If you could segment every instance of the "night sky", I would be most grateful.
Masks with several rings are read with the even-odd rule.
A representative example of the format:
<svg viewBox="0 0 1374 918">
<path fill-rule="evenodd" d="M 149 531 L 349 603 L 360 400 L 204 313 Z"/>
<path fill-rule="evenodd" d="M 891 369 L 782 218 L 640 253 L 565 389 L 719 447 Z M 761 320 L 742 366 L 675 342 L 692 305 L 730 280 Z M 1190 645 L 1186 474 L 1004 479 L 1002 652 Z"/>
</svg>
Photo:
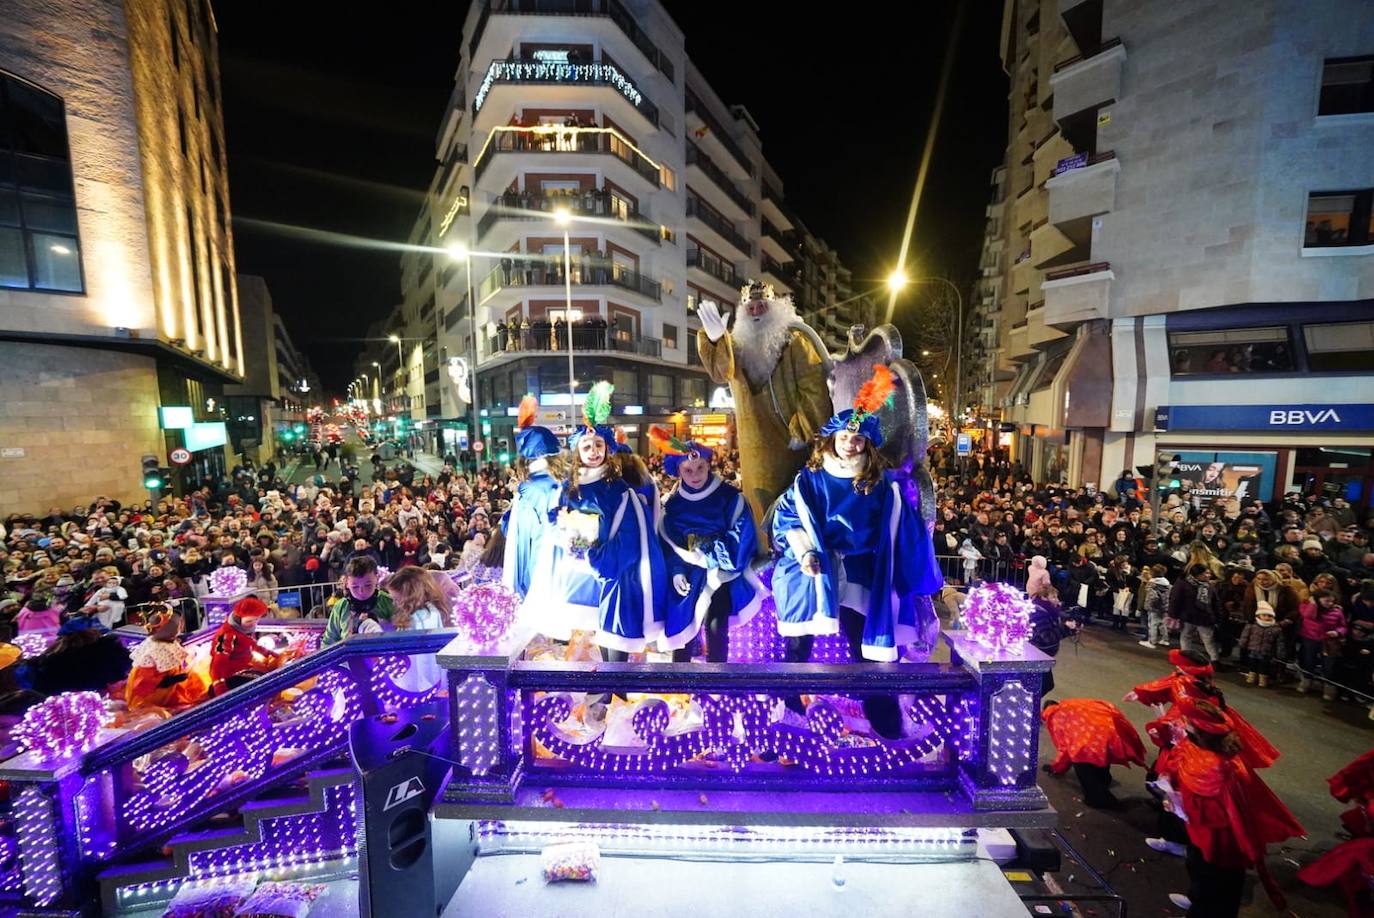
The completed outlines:
<svg viewBox="0 0 1374 918">
<path fill-rule="evenodd" d="M 465 10 L 462 4 L 397 4 L 386 16 L 344 17 L 295 16 L 261 4 L 219 3 L 217 9 L 231 198 L 239 272 L 265 276 L 278 311 L 330 391 L 345 387 L 366 326 L 400 301 L 398 255 L 279 236 L 260 227 L 260 220 L 403 242 L 434 172 L 434 136 L 452 86 Z M 788 203 L 812 231 L 839 251 L 859 290 L 879 284 L 896 259 L 953 17 L 951 4 L 933 4 L 920 28 L 877 16 L 812 18 L 795 5 L 669 1 L 665 4 L 686 35 L 688 53 L 727 104 L 744 104 L 760 125 L 765 155 L 781 174 Z M 1000 160 L 1005 142 L 1007 81 L 997 56 L 998 10 L 976 1 L 964 21 L 939 137 L 911 251 L 908 274 L 944 274 L 969 287 L 979 254 L 990 171 Z"/>
</svg>

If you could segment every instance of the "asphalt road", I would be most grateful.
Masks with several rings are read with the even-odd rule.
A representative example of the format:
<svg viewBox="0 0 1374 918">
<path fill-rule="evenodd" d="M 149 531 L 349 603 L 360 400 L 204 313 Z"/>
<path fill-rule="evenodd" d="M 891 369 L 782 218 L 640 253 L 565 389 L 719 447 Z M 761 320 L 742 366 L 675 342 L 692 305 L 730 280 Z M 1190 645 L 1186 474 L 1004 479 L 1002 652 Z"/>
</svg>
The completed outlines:
<svg viewBox="0 0 1374 918">
<path fill-rule="evenodd" d="M 1290 840 L 1285 848 L 1270 847 L 1269 867 L 1289 900 L 1290 913 L 1306 918 L 1345 916 L 1345 908 L 1334 891 L 1307 888 L 1294 877 L 1297 870 L 1337 844 L 1338 814 L 1346 807 L 1329 796 L 1326 778 L 1374 746 L 1374 725 L 1365 706 L 1349 702 L 1323 702 L 1320 693 L 1300 695 L 1290 685 L 1262 690 L 1245 684 L 1241 674 L 1229 670 L 1216 676 L 1229 704 L 1243 713 L 1281 752 L 1281 758 L 1261 775 L 1310 833 L 1306 838 Z M 1060 777 L 1041 773 L 1041 785 L 1060 814 L 1061 832 L 1128 901 L 1131 916 L 1180 915 L 1167 899 L 1168 893 L 1187 891 L 1183 860 L 1149 850 L 1143 839 L 1154 834 L 1155 814 L 1141 768 L 1112 769 L 1118 785 L 1113 791 L 1126 805 L 1118 812 L 1097 811 L 1084 806 L 1072 771 Z M 1115 702 L 1140 730 L 1148 751 L 1151 747 L 1143 726 L 1154 717 L 1153 709 L 1120 700 L 1136 684 L 1164 675 L 1170 670 L 1164 651 L 1141 648 L 1134 637 L 1092 626 L 1076 645 L 1065 641 L 1056 661 L 1054 698 L 1093 697 Z M 1277 914 L 1252 874 L 1244 916 L 1271 916 Z M 1047 734 L 1041 729 L 1041 762 L 1049 762 L 1054 756 Z"/>
</svg>

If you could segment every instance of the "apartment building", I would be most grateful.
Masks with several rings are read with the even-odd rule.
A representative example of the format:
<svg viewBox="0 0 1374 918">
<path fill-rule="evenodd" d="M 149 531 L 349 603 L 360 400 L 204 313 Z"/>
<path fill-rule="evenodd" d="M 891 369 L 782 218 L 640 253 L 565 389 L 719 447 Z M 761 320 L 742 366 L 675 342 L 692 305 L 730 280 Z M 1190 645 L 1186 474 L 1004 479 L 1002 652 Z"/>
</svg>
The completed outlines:
<svg viewBox="0 0 1374 918">
<path fill-rule="evenodd" d="M 141 456 L 154 455 L 165 465 L 172 450 L 184 446 L 193 456 L 177 473 L 181 486 L 216 477 L 226 465 L 222 386 L 240 381 L 244 370 L 223 137 L 215 24 L 209 0 L 129 0 L 97 5 L 69 2 L 9 4 L 0 24 L 0 404 L 0 511 L 41 511 L 56 503 L 69 507 L 102 495 L 126 502 L 143 501 Z"/>
<path fill-rule="evenodd" d="M 990 206 L 978 319 L 995 340 L 982 369 L 983 392 L 1014 430 L 1012 449 L 1036 477 L 1107 485 L 1125 468 L 1151 464 L 1157 448 L 1178 452 L 1186 462 L 1244 467 L 1256 497 L 1291 487 L 1314 487 L 1367 502 L 1374 479 L 1374 237 L 1370 219 L 1374 180 L 1374 12 L 1361 0 L 1231 3 L 1109 0 L 1007 0 L 1004 9 L 1002 60 L 1011 78 L 1009 143 Z"/>
<path fill-rule="evenodd" d="M 526 392 L 538 395 L 553 428 L 570 425 L 569 389 L 576 404 L 594 381 L 605 378 L 616 385 L 617 424 L 629 444 L 644 450 L 650 423 L 674 426 L 679 433 L 712 436 L 721 426 L 721 397 L 701 367 L 696 348 L 696 304 L 707 298 L 733 309 L 749 279 L 763 279 L 780 294 L 797 293 L 798 305 L 837 326 L 851 311 L 848 274 L 824 243 L 810 243 L 827 256 L 808 278 L 804 234 L 783 199 L 783 182 L 763 156 L 758 126 L 745 108 L 724 102 L 687 55 L 684 35 L 656 0 L 595 0 L 581 4 L 494 0 L 474 4 L 465 25 L 454 87 L 436 137 L 437 168 L 401 266 L 403 303 L 392 334 L 402 339 L 403 374 L 380 368 L 394 390 L 404 389 L 412 421 L 435 447 L 457 450 L 471 429 L 509 445 L 515 407 Z M 361 375 L 375 357 L 365 355 L 358 367 Z M 466 381 L 472 401 L 460 396 Z"/>
</svg>

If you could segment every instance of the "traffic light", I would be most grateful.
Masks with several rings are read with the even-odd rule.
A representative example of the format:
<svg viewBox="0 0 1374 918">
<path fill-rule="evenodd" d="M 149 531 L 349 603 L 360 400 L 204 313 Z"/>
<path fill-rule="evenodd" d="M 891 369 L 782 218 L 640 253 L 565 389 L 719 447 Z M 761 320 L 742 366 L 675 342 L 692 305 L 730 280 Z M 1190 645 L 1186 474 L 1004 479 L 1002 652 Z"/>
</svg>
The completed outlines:
<svg viewBox="0 0 1374 918">
<path fill-rule="evenodd" d="M 285 429 L 280 433 L 280 439 L 284 442 L 289 443 L 294 439 L 295 433 L 290 429 Z"/>
<path fill-rule="evenodd" d="M 150 491 L 159 491 L 166 486 L 168 478 L 166 470 L 160 467 L 157 455 L 148 454 L 143 456 L 141 460 L 142 464 L 143 486 Z"/>
<path fill-rule="evenodd" d="M 1167 491 L 1180 488 L 1180 480 L 1175 476 L 1181 457 L 1177 454 L 1166 452 L 1158 452 L 1154 472 L 1154 488 Z"/>
<path fill-rule="evenodd" d="M 481 429 L 483 437 L 489 437 L 491 433 L 491 422 L 487 420 L 483 420 L 481 423 Z"/>
</svg>

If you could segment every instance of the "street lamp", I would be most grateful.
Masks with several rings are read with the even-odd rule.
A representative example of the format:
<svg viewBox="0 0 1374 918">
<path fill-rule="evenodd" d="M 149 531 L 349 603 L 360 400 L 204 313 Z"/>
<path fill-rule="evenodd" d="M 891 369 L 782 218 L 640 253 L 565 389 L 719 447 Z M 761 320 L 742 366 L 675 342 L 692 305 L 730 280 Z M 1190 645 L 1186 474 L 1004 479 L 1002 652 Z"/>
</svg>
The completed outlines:
<svg viewBox="0 0 1374 918">
<path fill-rule="evenodd" d="M 894 269 L 887 279 L 887 285 L 889 290 L 894 296 L 902 290 L 908 283 L 908 279 L 901 268 Z"/>
<path fill-rule="evenodd" d="M 476 403 L 477 392 L 476 307 L 472 275 L 472 251 L 463 243 L 459 241 L 448 245 L 447 250 L 450 257 L 465 262 L 466 296 L 469 308 L 469 344 L 467 349 L 470 366 L 471 377 L 468 382 L 469 408 L 469 420 L 470 428 L 468 438 L 469 448 L 475 443 L 479 435 L 478 409 Z M 436 309 L 436 343 L 439 335 L 437 328 L 438 314 Z"/>
<path fill-rule="evenodd" d="M 565 312 L 564 317 L 567 333 L 569 388 L 569 418 L 574 417 L 575 403 L 575 379 L 572 324 L 571 273 L 571 261 L 569 227 L 573 217 L 567 207 L 558 207 L 553 211 L 554 223 L 563 229 L 565 289 Z"/>
</svg>

